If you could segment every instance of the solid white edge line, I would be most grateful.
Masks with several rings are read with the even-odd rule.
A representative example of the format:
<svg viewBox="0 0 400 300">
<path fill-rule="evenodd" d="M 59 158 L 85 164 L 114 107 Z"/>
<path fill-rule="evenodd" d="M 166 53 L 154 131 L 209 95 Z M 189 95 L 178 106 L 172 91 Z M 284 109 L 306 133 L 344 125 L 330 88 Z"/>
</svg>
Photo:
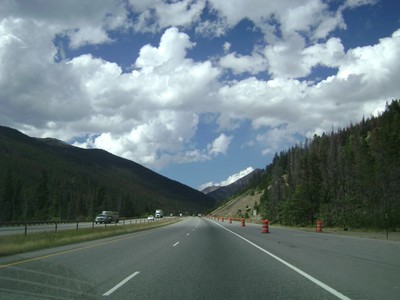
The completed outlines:
<svg viewBox="0 0 400 300">
<path fill-rule="evenodd" d="M 173 244 L 173 247 L 177 246 L 180 242 L 175 242 L 177 243 Z"/>
<path fill-rule="evenodd" d="M 209 221 L 211 221 L 222 228 L 235 235 L 248 243 L 278 261 L 309 280 L 315 284 L 319 286 L 333 295 L 342 300 L 349 300 L 351 299 L 337 291 L 326 284 L 317 279 L 298 268 L 292 265 L 279 257 L 264 249 L 256 244 L 236 233 L 232 231 L 218 223 L 212 220 Z"/>
<path fill-rule="evenodd" d="M 122 286 L 131 279 L 135 276 L 139 274 L 141 272 L 137 271 L 135 272 L 123 280 L 115 286 L 105 293 L 104 292 L 103 296 L 109 296 L 111 294 L 116 290 Z"/>
</svg>

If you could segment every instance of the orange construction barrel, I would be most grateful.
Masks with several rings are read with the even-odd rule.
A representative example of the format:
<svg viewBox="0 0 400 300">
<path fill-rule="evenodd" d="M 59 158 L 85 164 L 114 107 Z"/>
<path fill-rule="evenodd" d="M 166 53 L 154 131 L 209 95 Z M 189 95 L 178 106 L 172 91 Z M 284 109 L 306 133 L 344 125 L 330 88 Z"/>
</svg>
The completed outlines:
<svg viewBox="0 0 400 300">
<path fill-rule="evenodd" d="M 323 224 L 322 220 L 317 220 L 316 228 L 316 232 L 322 232 L 323 230 Z"/>
<path fill-rule="evenodd" d="M 262 221 L 262 233 L 269 233 L 269 221 L 270 220 L 266 219 Z"/>
</svg>

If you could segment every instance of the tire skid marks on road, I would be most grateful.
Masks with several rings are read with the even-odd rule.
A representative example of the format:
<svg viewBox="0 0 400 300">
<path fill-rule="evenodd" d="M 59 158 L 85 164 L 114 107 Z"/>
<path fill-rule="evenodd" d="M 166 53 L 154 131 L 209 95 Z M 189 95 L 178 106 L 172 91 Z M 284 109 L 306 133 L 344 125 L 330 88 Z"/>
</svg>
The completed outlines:
<svg viewBox="0 0 400 300">
<path fill-rule="evenodd" d="M 21 298 L 62 299 L 70 299 L 82 296 L 86 299 L 96 299 L 94 295 L 90 292 L 93 288 L 87 278 L 85 278 L 80 274 L 72 270 L 61 265 L 40 261 L 42 262 L 36 262 L 34 267 L 30 266 L 21 267 L 19 266 L 11 266 L 1 269 L 0 276 L 0 298 L 2 299 L 3 293 L 20 294 Z"/>
</svg>

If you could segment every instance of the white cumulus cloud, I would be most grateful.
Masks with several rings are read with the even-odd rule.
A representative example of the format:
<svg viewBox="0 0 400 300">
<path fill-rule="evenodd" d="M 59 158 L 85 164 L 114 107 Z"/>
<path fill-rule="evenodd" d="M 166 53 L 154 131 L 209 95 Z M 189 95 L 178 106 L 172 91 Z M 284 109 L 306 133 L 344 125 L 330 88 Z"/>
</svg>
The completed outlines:
<svg viewBox="0 0 400 300">
<path fill-rule="evenodd" d="M 208 182 L 203 184 L 198 188 L 200 191 L 203 190 L 208 187 L 213 186 L 225 186 L 229 185 L 242 178 L 254 171 L 254 168 L 252 167 L 247 167 L 246 169 L 242 170 L 237 173 L 230 175 L 229 177 L 224 180 L 220 182 Z"/>
<path fill-rule="evenodd" d="M 237 136 L 243 124 L 250 124 L 251 135 L 246 143 L 260 149 L 265 154 L 270 154 L 313 134 L 344 126 L 383 109 L 386 102 L 399 97 L 400 59 L 400 28 L 394 28 L 393 32 L 368 45 L 349 48 L 337 34 L 348 29 L 345 11 L 377 2 L 370 0 L 348 0 L 335 6 L 320 0 L 290 1 L 241 0 L 177 1 L 145 0 L 125 1 L 87 0 L 50 1 L 44 6 L 40 0 L 25 1 L 7 0 L 0 3 L 0 120 L 2 124 L 16 128 L 30 135 L 42 137 L 51 136 L 85 147 L 98 147 L 154 168 L 160 169 L 170 164 L 211 160 L 221 155 L 227 155 L 231 146 L 240 140 Z M 247 34 L 259 34 L 255 45 L 247 45 L 248 53 L 241 53 L 235 41 L 227 38 L 244 19 L 254 27 Z M 136 51 L 131 50 L 130 65 L 124 65 L 100 55 L 119 45 L 120 40 L 133 39 Z M 204 115 L 213 115 L 207 137 L 199 143 L 196 139 Z M 207 48 L 195 43 L 208 42 L 215 47 L 201 57 L 195 54 Z M 330 71 L 328 75 L 313 76 L 319 68 Z"/>
<path fill-rule="evenodd" d="M 211 155 L 226 154 L 228 150 L 230 144 L 233 138 L 232 136 L 228 136 L 222 133 L 212 142 L 212 143 L 208 145 L 208 151 L 210 154 Z"/>
</svg>

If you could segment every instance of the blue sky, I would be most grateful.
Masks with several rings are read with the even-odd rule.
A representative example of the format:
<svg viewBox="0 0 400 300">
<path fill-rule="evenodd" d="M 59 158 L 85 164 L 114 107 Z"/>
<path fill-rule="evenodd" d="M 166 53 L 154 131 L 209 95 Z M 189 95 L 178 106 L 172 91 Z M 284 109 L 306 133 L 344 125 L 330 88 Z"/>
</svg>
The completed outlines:
<svg viewBox="0 0 400 300">
<path fill-rule="evenodd" d="M 317 134 L 360 121 L 363 116 L 375 115 L 383 110 L 387 101 L 400 98 L 400 2 L 396 0 L 232 0 L 228 1 L 212 0 L 116 0 L 56 0 L 41 1 L 6 0 L 0 2 L 0 124 L 18 129 L 31 136 L 57 138 L 83 148 L 100 148 L 144 165 L 161 174 L 195 188 L 213 184 L 226 184 L 256 168 L 263 168 L 271 162 L 274 154 Z"/>
</svg>

